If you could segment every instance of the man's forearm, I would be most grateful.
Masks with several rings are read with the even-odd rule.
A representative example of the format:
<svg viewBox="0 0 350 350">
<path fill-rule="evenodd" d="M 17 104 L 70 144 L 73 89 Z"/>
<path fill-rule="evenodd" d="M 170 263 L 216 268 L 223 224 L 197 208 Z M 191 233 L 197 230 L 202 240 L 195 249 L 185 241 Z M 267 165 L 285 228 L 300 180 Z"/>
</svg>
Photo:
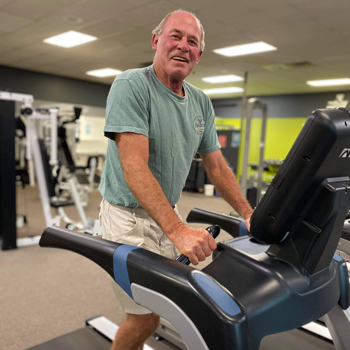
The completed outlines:
<svg viewBox="0 0 350 350">
<path fill-rule="evenodd" d="M 208 174 L 211 181 L 219 192 L 222 197 L 245 219 L 251 215 L 253 211 L 251 207 L 246 199 L 242 193 L 239 185 L 234 174 L 228 166 L 224 165 L 214 170 L 208 168 Z"/>
<path fill-rule="evenodd" d="M 146 164 L 133 164 L 133 166 L 124 169 L 124 173 L 125 179 L 130 189 L 140 204 L 159 225 L 167 236 L 171 236 L 173 232 L 177 230 L 183 224 L 170 205 L 160 185 Z"/>
</svg>

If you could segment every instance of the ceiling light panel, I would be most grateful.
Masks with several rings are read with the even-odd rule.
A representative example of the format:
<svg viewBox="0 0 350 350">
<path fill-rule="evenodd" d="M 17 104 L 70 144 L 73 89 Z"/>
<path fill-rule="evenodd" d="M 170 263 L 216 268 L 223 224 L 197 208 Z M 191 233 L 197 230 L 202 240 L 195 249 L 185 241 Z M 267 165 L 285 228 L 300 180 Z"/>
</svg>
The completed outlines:
<svg viewBox="0 0 350 350">
<path fill-rule="evenodd" d="M 240 45 L 223 48 L 212 50 L 216 53 L 225 56 L 229 57 L 240 56 L 265 52 L 277 50 L 277 48 L 273 46 L 261 41 L 262 42 L 258 42 Z"/>
<path fill-rule="evenodd" d="M 84 44 L 93 41 L 97 40 L 97 38 L 96 37 L 81 33 L 74 31 L 68 31 L 68 32 L 52 37 L 45 39 L 44 42 L 50 44 L 59 46 L 67 48 L 69 48 Z"/>
<path fill-rule="evenodd" d="M 235 93 L 239 93 L 244 91 L 244 89 L 243 88 L 235 87 L 225 87 L 225 88 L 207 89 L 203 90 L 204 93 L 208 95 L 217 94 Z"/>
<path fill-rule="evenodd" d="M 103 68 L 105 69 L 100 69 L 86 72 L 87 75 L 99 77 L 105 77 L 116 76 L 123 72 L 122 71 L 110 68 Z"/>
<path fill-rule="evenodd" d="M 344 78 L 340 79 L 331 79 L 323 80 L 307 81 L 307 84 L 313 86 L 327 86 L 346 85 L 350 85 L 350 78 Z"/>
<path fill-rule="evenodd" d="M 219 83 L 234 82 L 241 81 L 245 80 L 243 79 L 245 78 L 234 75 L 221 75 L 223 76 L 218 76 L 208 77 L 202 78 L 203 81 L 214 84 Z"/>
</svg>

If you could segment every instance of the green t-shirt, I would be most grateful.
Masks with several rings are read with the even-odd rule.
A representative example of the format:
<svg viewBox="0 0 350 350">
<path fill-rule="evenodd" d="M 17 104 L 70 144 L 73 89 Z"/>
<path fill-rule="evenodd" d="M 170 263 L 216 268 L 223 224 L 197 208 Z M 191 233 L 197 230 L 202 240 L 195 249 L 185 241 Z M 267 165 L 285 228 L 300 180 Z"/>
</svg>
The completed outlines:
<svg viewBox="0 0 350 350">
<path fill-rule="evenodd" d="M 197 152 L 202 153 L 210 153 L 220 148 L 214 122 L 214 112 L 209 98 L 199 89 L 184 81 L 183 85 L 186 97 L 181 97 L 174 93 L 161 83 L 154 71 L 153 65 L 146 68 L 130 70 L 123 72 L 114 81 L 107 98 L 105 136 L 109 138 L 106 159 L 99 189 L 103 197 L 111 203 L 128 207 L 140 207 L 140 205 L 130 190 L 125 181 L 117 146 L 114 140 L 114 133 L 131 132 L 144 135 L 149 138 L 149 158 L 148 165 L 152 173 L 159 183 L 170 204 L 175 205 L 179 199 L 190 169 L 193 158 Z"/>
</svg>

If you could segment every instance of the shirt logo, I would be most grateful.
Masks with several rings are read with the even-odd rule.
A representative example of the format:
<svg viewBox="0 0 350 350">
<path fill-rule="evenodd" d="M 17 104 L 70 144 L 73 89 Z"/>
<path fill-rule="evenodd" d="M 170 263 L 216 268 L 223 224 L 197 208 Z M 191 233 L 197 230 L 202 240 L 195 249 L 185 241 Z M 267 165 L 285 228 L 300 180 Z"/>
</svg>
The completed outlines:
<svg viewBox="0 0 350 350">
<path fill-rule="evenodd" d="M 205 122 L 203 118 L 200 116 L 199 116 L 194 119 L 194 128 L 196 132 L 198 135 L 202 135 L 204 132 L 204 126 Z"/>
<path fill-rule="evenodd" d="M 350 158 L 350 148 L 344 148 L 339 156 L 339 158 Z"/>
</svg>

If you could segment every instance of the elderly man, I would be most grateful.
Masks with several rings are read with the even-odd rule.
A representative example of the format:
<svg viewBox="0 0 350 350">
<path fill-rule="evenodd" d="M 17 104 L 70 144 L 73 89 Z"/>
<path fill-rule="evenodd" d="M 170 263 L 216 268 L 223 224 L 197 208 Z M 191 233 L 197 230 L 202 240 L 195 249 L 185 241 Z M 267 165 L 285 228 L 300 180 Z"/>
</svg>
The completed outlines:
<svg viewBox="0 0 350 350">
<path fill-rule="evenodd" d="M 182 222 L 176 206 L 188 175 L 193 157 L 197 152 L 201 155 L 205 168 L 212 182 L 226 200 L 246 221 L 248 227 L 252 209 L 242 195 L 238 184 L 232 172 L 227 166 L 221 154 L 214 123 L 214 113 L 210 100 L 202 91 L 184 81 L 198 63 L 202 55 L 204 47 L 204 32 L 201 23 L 193 14 L 180 10 L 168 14 L 153 32 L 152 44 L 155 54 L 153 65 L 148 68 L 125 71 L 115 79 L 110 91 L 107 102 L 105 134 L 109 139 L 107 157 L 100 187 L 103 198 L 100 215 L 105 239 L 139 246 L 173 259 L 180 253 L 186 254 L 194 265 L 206 259 L 216 247 L 216 243 L 206 230 L 189 227 Z M 112 346 L 114 350 L 132 350 L 141 349 L 144 341 L 157 328 L 159 317 L 137 304 L 120 288 L 116 285 L 115 289 L 120 303 L 127 315 L 120 327 Z"/>
</svg>

